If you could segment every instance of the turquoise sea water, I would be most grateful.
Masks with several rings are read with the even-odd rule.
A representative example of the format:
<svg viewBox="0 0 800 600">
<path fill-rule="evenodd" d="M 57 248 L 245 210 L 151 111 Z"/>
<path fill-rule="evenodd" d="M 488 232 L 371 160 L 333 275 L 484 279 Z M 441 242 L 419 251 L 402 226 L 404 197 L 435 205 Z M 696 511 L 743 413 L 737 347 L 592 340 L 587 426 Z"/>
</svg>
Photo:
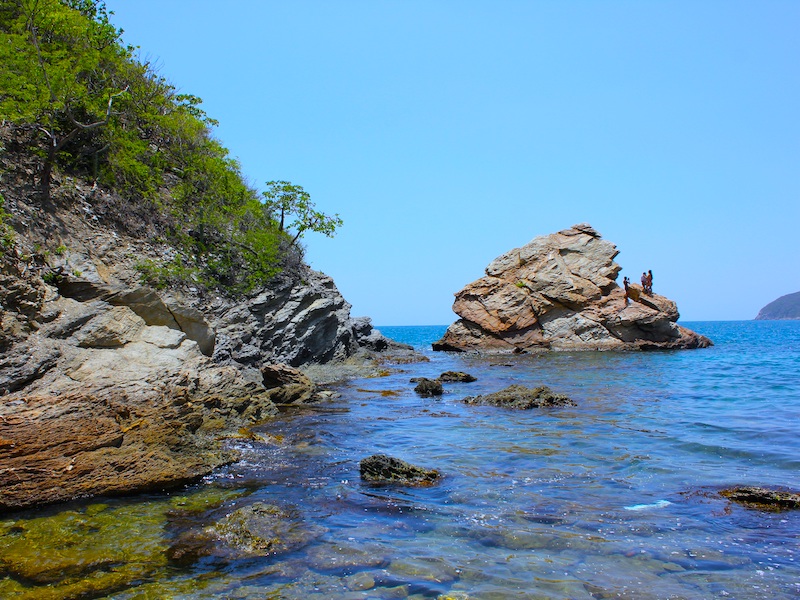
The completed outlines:
<svg viewBox="0 0 800 600">
<path fill-rule="evenodd" d="M 207 559 L 169 567 L 108 598 L 472 598 L 786 599 L 800 597 L 800 512 L 762 513 L 729 503 L 716 492 L 729 485 L 748 484 L 800 489 L 800 322 L 749 322 L 685 323 L 716 342 L 710 349 L 643 353 L 557 353 L 486 358 L 428 350 L 445 327 L 380 327 L 384 335 L 417 346 L 430 361 L 402 366 L 389 376 L 349 382 L 337 388 L 342 397 L 320 405 L 287 412 L 259 430 L 265 439 L 237 442 L 245 458 L 208 477 L 203 485 L 242 493 L 202 517 L 211 520 L 254 502 L 272 503 L 293 512 L 299 524 L 315 533 L 287 553 Z M 441 484 L 427 488 L 372 487 L 359 481 L 358 461 L 374 453 L 386 453 L 443 473 Z M 494 392 L 512 383 L 548 386 L 575 399 L 576 407 L 523 411 L 464 405 L 463 396 Z M 447 384 L 441 399 L 418 398 L 410 377 L 435 377 L 447 370 L 465 371 L 479 378 L 475 383 Z M 168 544 L 186 524 L 166 523 L 163 533 Z M 126 503 L 159 501 L 155 495 Z"/>
</svg>

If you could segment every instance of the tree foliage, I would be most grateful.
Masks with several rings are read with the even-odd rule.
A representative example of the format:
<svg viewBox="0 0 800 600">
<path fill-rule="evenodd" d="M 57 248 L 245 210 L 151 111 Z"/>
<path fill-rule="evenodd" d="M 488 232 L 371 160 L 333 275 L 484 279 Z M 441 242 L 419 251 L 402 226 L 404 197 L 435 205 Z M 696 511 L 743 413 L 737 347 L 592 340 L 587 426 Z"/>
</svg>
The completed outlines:
<svg viewBox="0 0 800 600">
<path fill-rule="evenodd" d="M 263 199 L 246 182 L 238 164 L 211 134 L 216 122 L 202 110 L 200 97 L 178 91 L 148 62 L 137 59 L 134 48 L 121 44 L 122 31 L 113 27 L 104 2 L 97 0 L 0 0 L 0 120 L 32 127 L 31 150 L 40 157 L 39 192 L 47 206 L 53 169 L 86 177 L 117 191 L 129 204 L 149 204 L 173 224 L 167 234 L 179 253 L 165 264 L 142 264 L 142 272 L 153 282 L 161 285 L 184 281 L 243 293 L 265 283 L 301 252 L 296 243 L 309 230 L 332 236 L 342 220 L 316 211 L 304 189 L 287 182 L 269 182 Z"/>
<path fill-rule="evenodd" d="M 295 233 L 292 239 L 292 245 L 307 231 L 322 233 L 329 237 L 333 236 L 337 228 L 342 225 L 342 220 L 338 214 L 329 216 L 315 209 L 314 203 L 310 201 L 310 196 L 301 186 L 292 184 L 287 181 L 271 181 L 266 183 L 266 190 L 261 193 L 265 199 L 264 205 L 266 210 L 276 216 L 281 233 L 292 229 Z M 292 221 L 286 224 L 287 219 Z"/>
</svg>

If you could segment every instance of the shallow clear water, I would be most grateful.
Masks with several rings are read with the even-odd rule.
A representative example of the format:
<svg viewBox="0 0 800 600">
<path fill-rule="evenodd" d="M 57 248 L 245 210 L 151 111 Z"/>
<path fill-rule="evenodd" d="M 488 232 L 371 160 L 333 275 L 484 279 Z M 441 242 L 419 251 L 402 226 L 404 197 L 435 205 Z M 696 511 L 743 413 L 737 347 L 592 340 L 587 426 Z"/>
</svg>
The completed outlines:
<svg viewBox="0 0 800 600">
<path fill-rule="evenodd" d="M 380 328 L 385 335 L 418 346 L 431 361 L 403 366 L 387 377 L 353 381 L 337 389 L 343 396 L 322 405 L 289 411 L 259 430 L 265 440 L 239 442 L 244 459 L 208 477 L 204 486 L 237 492 L 202 518 L 211 519 L 258 500 L 293 510 L 315 532 L 313 540 L 291 552 L 275 556 L 200 560 L 187 566 L 151 569 L 138 585 L 109 595 L 114 598 L 577 598 L 798 598 L 800 594 L 800 512 L 763 513 L 732 505 L 716 493 L 726 485 L 747 484 L 800 488 L 800 322 L 686 323 L 715 341 L 715 346 L 705 350 L 639 353 L 556 353 L 488 358 L 428 351 L 429 344 L 443 333 L 444 327 Z M 437 468 L 444 476 L 440 484 L 429 488 L 372 487 L 359 482 L 358 461 L 374 453 L 387 453 L 424 467 Z M 522 411 L 464 405 L 462 397 L 496 391 L 510 384 L 546 385 L 575 399 L 575 407 Z M 442 399 L 419 398 L 410 377 L 435 377 L 447 370 L 465 371 L 479 378 L 475 383 L 447 383 Z M 181 526 L 169 521 L 162 527 L 166 546 Z M 116 502 L 123 505 L 164 502 L 163 496 Z"/>
</svg>

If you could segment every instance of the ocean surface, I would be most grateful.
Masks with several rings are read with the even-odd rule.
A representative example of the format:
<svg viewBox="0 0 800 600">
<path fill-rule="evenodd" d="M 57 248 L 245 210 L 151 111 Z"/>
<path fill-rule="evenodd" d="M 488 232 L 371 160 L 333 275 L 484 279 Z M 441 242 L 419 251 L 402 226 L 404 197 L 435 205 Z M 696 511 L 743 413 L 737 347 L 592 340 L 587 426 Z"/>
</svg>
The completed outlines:
<svg viewBox="0 0 800 600">
<path fill-rule="evenodd" d="M 387 337 L 416 346 L 430 360 L 398 367 L 386 376 L 352 381 L 334 388 L 342 395 L 324 404 L 285 411 L 274 421 L 257 429 L 253 438 L 234 441 L 244 458 L 208 477 L 202 484 L 169 494 L 94 501 L 0 518 L 0 597 L 63 598 L 93 582 L 96 591 L 81 597 L 139 598 L 415 598 L 502 599 L 506 598 L 747 599 L 794 599 L 800 597 L 800 512 L 765 513 L 730 503 L 717 492 L 727 486 L 744 484 L 800 489 L 800 322 L 747 321 L 683 323 L 715 341 L 712 348 L 688 351 L 555 353 L 484 358 L 428 350 L 445 327 L 378 327 Z M 256 503 L 275 505 L 291 517 L 293 525 L 281 531 L 286 544 L 244 552 L 192 552 L 192 543 L 233 511 Z M 424 488 L 374 487 L 359 481 L 359 460 L 375 453 L 385 453 L 443 473 L 440 484 Z M 519 411 L 463 404 L 464 396 L 494 392 L 513 383 L 549 387 L 572 398 L 577 406 Z M 435 377 L 448 370 L 464 371 L 478 378 L 474 383 L 447 383 L 441 399 L 421 398 L 413 390 L 412 377 Z M 32 576 L 9 576 L 9 563 L 29 551 Z M 103 583 L 124 572 L 115 590 Z"/>
</svg>

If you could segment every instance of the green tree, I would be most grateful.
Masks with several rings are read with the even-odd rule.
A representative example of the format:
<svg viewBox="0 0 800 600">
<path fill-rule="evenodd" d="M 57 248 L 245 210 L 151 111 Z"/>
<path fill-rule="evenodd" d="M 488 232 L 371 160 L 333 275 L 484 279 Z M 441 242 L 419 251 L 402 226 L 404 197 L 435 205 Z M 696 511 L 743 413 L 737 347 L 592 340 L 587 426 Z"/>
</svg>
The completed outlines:
<svg viewBox="0 0 800 600">
<path fill-rule="evenodd" d="M 279 222 L 279 232 L 295 231 L 290 244 L 295 244 L 299 238 L 303 236 L 306 231 L 321 233 L 332 238 L 336 230 L 344 223 L 338 214 L 329 216 L 315 209 L 314 203 L 310 201 L 310 196 L 301 186 L 292 184 L 286 181 L 271 181 L 266 183 L 266 189 L 262 194 L 265 199 L 264 207 Z M 290 224 L 285 222 L 291 218 Z"/>
<path fill-rule="evenodd" d="M 91 176 L 95 182 L 117 193 L 104 195 L 104 216 L 121 230 L 133 235 L 151 235 L 168 241 L 175 251 L 167 262 L 145 262 L 140 266 L 144 277 L 155 285 L 197 284 L 233 293 L 247 292 L 266 283 L 283 269 L 291 270 L 301 262 L 302 249 L 297 242 L 308 230 L 331 236 L 342 223 L 338 215 L 328 216 L 316 210 L 304 188 L 285 182 L 268 182 L 263 201 L 242 175 L 239 164 L 213 135 L 214 121 L 202 110 L 200 97 L 179 92 L 148 63 L 135 56 L 135 48 L 121 44 L 121 31 L 112 26 L 102 0 L 0 0 L 0 119 L 12 124 L 17 139 L 40 158 L 39 190 L 44 199 L 50 198 L 54 169 L 79 177 Z"/>
<path fill-rule="evenodd" d="M 127 90 L 116 77 L 121 62 L 129 56 L 118 42 L 120 32 L 111 26 L 103 3 L 90 0 L 5 0 L 0 15 L 0 62 L 3 66 L 0 82 L 0 111 L 5 119 L 35 123 L 44 140 L 43 158 L 40 174 L 40 192 L 44 199 L 49 199 L 52 170 L 61 152 L 67 150 L 72 142 L 108 125 L 112 117 L 113 103 Z"/>
</svg>

